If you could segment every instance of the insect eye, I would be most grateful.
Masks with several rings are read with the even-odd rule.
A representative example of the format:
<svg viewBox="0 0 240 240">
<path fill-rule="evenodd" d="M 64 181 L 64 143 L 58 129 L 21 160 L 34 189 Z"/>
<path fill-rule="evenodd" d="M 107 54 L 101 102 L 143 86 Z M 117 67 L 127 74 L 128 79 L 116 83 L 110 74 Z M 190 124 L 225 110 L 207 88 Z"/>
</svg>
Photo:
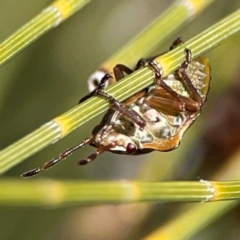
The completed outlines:
<svg viewBox="0 0 240 240">
<path fill-rule="evenodd" d="M 136 146 L 134 144 L 130 143 L 129 142 L 126 149 L 128 153 L 132 153 L 136 152 Z"/>
</svg>

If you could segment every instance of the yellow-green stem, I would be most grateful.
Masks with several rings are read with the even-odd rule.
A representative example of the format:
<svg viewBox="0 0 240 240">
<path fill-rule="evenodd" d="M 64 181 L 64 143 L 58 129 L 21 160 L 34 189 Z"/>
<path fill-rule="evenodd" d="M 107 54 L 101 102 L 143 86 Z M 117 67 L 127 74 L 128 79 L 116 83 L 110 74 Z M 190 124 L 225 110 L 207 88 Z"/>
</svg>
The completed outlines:
<svg viewBox="0 0 240 240">
<path fill-rule="evenodd" d="M 114 66 L 119 63 L 123 63 L 130 66 L 136 64 L 136 61 L 144 56 L 147 56 L 159 46 L 164 40 L 172 35 L 181 27 L 206 8 L 210 4 L 214 1 L 212 0 L 204 0 L 200 1 L 196 0 L 179 1 L 177 0 L 165 12 L 156 19 L 144 30 L 137 36 L 126 45 L 122 48 L 118 50 L 115 54 L 101 65 L 99 69 L 104 69 L 107 71 L 111 72 Z"/>
<path fill-rule="evenodd" d="M 22 27 L 14 33 L 2 43 L 0 45 L 0 66 L 5 63 L 26 47 L 32 43 L 40 37 L 45 33 L 51 29 L 58 26 L 62 22 L 84 6 L 92 0 L 57 0 L 45 9 L 38 15 L 27 23 Z"/>
<path fill-rule="evenodd" d="M 186 201 L 197 202 L 223 200 L 236 199 L 240 199 L 240 181 L 228 182 L 210 182 L 206 181 L 192 182 L 184 181 L 186 182 L 143 182 L 121 181 L 94 181 L 90 182 L 74 181 L 40 180 L 26 180 L 2 179 L 0 182 L 0 203 L 6 205 L 59 205 L 99 203 L 112 203 L 154 201 L 170 201 L 179 202 Z"/>
</svg>

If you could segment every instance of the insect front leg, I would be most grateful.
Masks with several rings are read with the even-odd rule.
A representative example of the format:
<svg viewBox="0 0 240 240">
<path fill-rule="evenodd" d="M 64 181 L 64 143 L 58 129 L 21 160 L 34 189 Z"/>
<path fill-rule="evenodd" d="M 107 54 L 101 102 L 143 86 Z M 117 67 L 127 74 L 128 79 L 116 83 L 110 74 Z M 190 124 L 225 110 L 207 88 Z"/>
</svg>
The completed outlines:
<svg viewBox="0 0 240 240">
<path fill-rule="evenodd" d="M 103 90 L 105 87 L 108 80 L 112 78 L 112 76 L 108 74 L 105 74 L 105 75 L 101 80 L 96 88 L 91 92 L 90 93 L 79 100 L 79 104 L 85 101 L 93 96 L 95 96 L 97 92 Z"/>
<path fill-rule="evenodd" d="M 95 95 L 96 91 L 101 90 L 102 90 L 109 84 L 111 84 L 115 82 L 116 79 L 116 81 L 122 80 L 120 79 L 124 78 L 124 73 L 126 73 L 128 75 L 132 73 L 133 71 L 133 70 L 122 64 L 117 64 L 114 68 L 113 70 L 115 79 L 110 75 L 111 74 L 105 73 L 105 75 L 100 79 L 93 78 L 95 79 L 91 80 L 93 79 L 89 79 L 91 87 L 91 89 L 93 84 L 95 87 L 95 89 L 87 95 L 82 98 L 79 100 L 79 104 L 85 101 L 91 97 Z"/>
</svg>

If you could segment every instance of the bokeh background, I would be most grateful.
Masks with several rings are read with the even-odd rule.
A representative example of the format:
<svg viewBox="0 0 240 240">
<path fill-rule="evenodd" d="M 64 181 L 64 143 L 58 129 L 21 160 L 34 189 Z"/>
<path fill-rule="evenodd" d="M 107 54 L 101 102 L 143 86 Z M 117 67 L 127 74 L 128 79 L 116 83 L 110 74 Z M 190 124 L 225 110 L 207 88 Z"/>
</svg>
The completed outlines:
<svg viewBox="0 0 240 240">
<path fill-rule="evenodd" d="M 169 6 L 174 1 L 140 0 L 125 0 L 119 1 L 100 0 L 93 1 L 61 25 L 49 32 L 0 68 L 0 149 L 4 148 L 37 128 L 44 123 L 75 106 L 80 98 L 88 93 L 87 80 L 89 75 L 97 69 L 99 65 L 127 42 Z M 205 55 L 210 59 L 212 70 L 212 80 L 210 93 L 202 114 L 185 136 L 179 148 L 173 152 L 152 154 L 136 157 L 119 156 L 107 152 L 87 166 L 78 167 L 77 161 L 89 155 L 94 149 L 87 147 L 75 153 L 71 157 L 54 168 L 41 174 L 38 178 L 98 180 L 129 179 L 136 178 L 146 180 L 140 173 L 145 172 L 149 161 L 165 162 L 178 157 L 182 163 L 175 171 L 164 180 L 203 179 L 219 180 L 211 177 L 220 165 L 227 161 L 240 145 L 240 115 L 239 111 L 240 99 L 240 71 L 239 67 L 240 57 L 240 35 L 238 34 Z M 141 223 L 137 223 L 136 216 L 128 210 L 132 204 L 120 205 L 57 207 L 12 207 L 0 206 L 0 240 L 31 239 L 56 239 L 60 240 L 71 239 L 141 239 L 158 226 L 176 217 L 181 203 L 158 203 L 145 218 L 143 211 Z M 50 4 L 50 0 L 29 1 L 25 0 L 0 0 L 0 42 Z M 69 147 L 75 145 L 90 134 L 93 127 L 100 121 L 101 116 L 90 121 L 59 142 L 36 154 L 21 164 L 15 167 L 1 177 L 18 177 L 22 172 L 41 165 Z M 180 36 L 187 40 L 199 33 L 240 7 L 240 0 L 233 0 L 227 4 L 226 1 L 216 1 L 198 17 L 165 42 L 153 55 L 165 51 L 175 38 Z M 235 208 L 192 237 L 192 239 L 239 239 L 240 208 Z M 164 172 L 164 166 L 159 165 L 158 171 L 160 177 Z"/>
</svg>

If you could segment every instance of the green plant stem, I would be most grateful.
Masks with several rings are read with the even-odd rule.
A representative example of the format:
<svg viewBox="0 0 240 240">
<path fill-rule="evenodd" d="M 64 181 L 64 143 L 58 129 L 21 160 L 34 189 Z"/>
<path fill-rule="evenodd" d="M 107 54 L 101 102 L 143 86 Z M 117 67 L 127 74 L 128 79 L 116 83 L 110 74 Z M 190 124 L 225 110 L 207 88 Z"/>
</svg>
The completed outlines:
<svg viewBox="0 0 240 240">
<path fill-rule="evenodd" d="M 240 181 L 228 182 L 209 182 L 205 181 L 195 182 L 142 182 L 120 181 L 104 181 L 106 182 L 96 181 L 91 182 L 71 181 L 43 180 L 24 181 L 9 179 L 0 181 L 0 203 L 10 205 L 61 205 L 98 203 L 112 203 L 154 201 L 175 201 L 173 202 L 192 201 L 197 202 L 236 199 L 240 199 Z M 218 195 L 217 189 L 222 192 Z M 222 196 L 219 198 L 215 197 L 217 196 Z"/>
<path fill-rule="evenodd" d="M 49 6 L 45 9 L 38 15 L 27 23 L 8 38 L 0 45 L 0 66 L 5 63 L 26 47 L 32 43 L 44 34 L 51 29 L 56 27 L 66 19 L 72 15 L 92 0 L 59 0 L 54 2 Z"/>
<path fill-rule="evenodd" d="M 164 55 L 157 58 L 156 61 L 158 61 L 164 70 L 164 76 L 175 70 L 177 65 L 178 67 L 182 63 L 183 59 L 182 53 L 186 47 L 187 48 L 190 49 L 194 58 L 195 58 L 203 54 L 217 46 L 231 36 L 239 32 L 240 28 L 240 9 L 237 10 L 211 27 L 199 34 L 194 37 L 181 46 L 182 52 L 179 47 L 177 51 L 171 51 Z"/>
<path fill-rule="evenodd" d="M 115 54 L 101 65 L 100 69 L 111 72 L 114 66 L 119 63 L 124 63 L 125 65 L 132 66 L 136 63 L 136 58 L 137 60 L 145 56 L 149 56 L 164 40 L 172 35 L 181 27 L 206 8 L 210 4 L 214 1 L 212 0 L 204 0 L 200 1 L 196 0 L 189 0 L 187 5 L 187 1 L 182 1 L 181 3 L 177 0 L 162 14 L 156 19 L 144 30 L 130 42 L 122 48 L 118 50 Z"/>
<path fill-rule="evenodd" d="M 94 117 L 106 110 L 109 106 L 109 103 L 96 97 L 92 97 L 92 98 L 70 110 L 64 114 L 47 123 L 40 128 L 6 148 L 0 152 L 0 173 L 5 172 L 13 166 L 42 149 L 65 136 L 75 129 Z M 178 67 L 185 57 L 184 47 L 186 46 L 191 49 L 194 58 L 204 53 L 222 42 L 240 30 L 240 10 L 238 10 L 233 13 L 221 21 L 185 43 L 184 46 L 181 46 L 166 54 L 156 59 L 163 72 L 163 77 L 178 68 Z M 122 101 L 153 83 L 155 75 L 151 68 L 147 67 L 144 67 L 107 88 L 106 92 L 110 94 L 120 101 Z"/>
<path fill-rule="evenodd" d="M 209 224 L 217 219 L 232 208 L 237 205 L 238 201 L 228 201 L 224 202 L 217 202 L 205 204 L 197 204 L 197 206 L 192 208 L 192 211 L 185 211 L 180 217 L 176 216 L 171 222 L 164 225 L 145 238 L 142 239 L 146 240 L 167 239 L 175 239 L 182 240 L 189 239 L 200 230 L 209 225 Z"/>
<path fill-rule="evenodd" d="M 50 144 L 55 142 L 75 129 L 91 119 L 104 111 L 109 107 L 109 103 L 102 99 L 96 98 L 98 97 L 93 97 L 87 101 L 75 107 L 64 114 L 43 125 L 43 126 L 9 146 L 1 151 L 0 152 L 0 173 L 4 172 L 25 159 L 30 156 L 44 148 Z M 141 69 L 137 75 L 129 76 L 131 81 L 121 81 L 120 85 L 116 86 L 116 85 L 111 86 L 107 91 L 116 94 L 120 100 L 126 99 L 130 94 L 131 96 L 133 87 L 139 91 L 145 87 L 142 86 L 146 85 L 146 80 L 154 80 L 154 74 L 147 69 Z M 123 87 L 126 90 L 122 91 Z"/>
<path fill-rule="evenodd" d="M 238 205 L 239 205 L 239 201 L 226 201 L 224 202 L 219 202 L 204 204 L 188 205 L 182 208 L 182 211 L 176 215 L 174 219 L 167 222 L 162 226 L 161 226 L 151 234 L 143 240 L 164 239 L 176 239 L 180 240 L 189 239 L 193 237 L 193 235 L 199 232 L 207 226 L 208 226 L 213 222 Z M 234 200 L 239 193 L 239 189 L 235 183 L 238 184 L 239 180 L 238 181 L 220 182 L 205 182 L 211 184 L 215 190 L 214 196 L 213 200 L 224 200 L 226 196 L 230 200 Z M 239 158 L 240 160 L 240 148 L 227 162 L 212 178 L 215 179 L 240 179 L 239 169 L 240 165 Z"/>
<path fill-rule="evenodd" d="M 152 181 L 161 181 L 164 179 L 171 179 L 174 174 L 175 169 L 182 168 L 182 162 L 185 158 L 185 154 L 191 149 L 193 141 L 194 143 L 202 130 L 201 127 L 201 120 L 200 123 L 198 121 L 198 128 L 193 131 L 187 133 L 187 138 L 188 143 L 187 145 L 183 144 L 178 150 L 171 153 L 171 156 L 169 160 L 169 155 L 161 155 L 161 161 L 155 159 L 159 159 L 159 153 L 157 152 L 150 157 L 144 164 L 141 169 L 141 172 L 138 174 L 137 179 Z M 200 219 L 198 213 L 202 213 L 201 217 L 201 221 L 199 222 L 194 222 L 189 219 L 187 213 L 184 217 L 188 220 L 184 221 L 181 214 L 174 217 L 176 220 L 178 217 L 182 220 L 177 221 L 175 226 L 172 222 L 173 221 L 169 221 L 169 228 L 165 231 L 159 236 L 154 235 L 155 239 L 166 239 L 165 237 L 169 233 L 173 233 L 169 235 L 169 239 L 179 239 L 178 232 L 185 236 L 181 239 L 188 239 L 191 237 L 186 234 L 190 234 L 192 228 L 194 229 L 196 225 L 200 228 L 204 228 L 207 223 L 219 217 L 230 208 L 234 207 L 236 203 L 237 204 L 235 200 L 234 203 L 228 202 L 227 204 L 223 203 L 222 209 L 220 204 L 215 204 L 219 206 L 216 211 L 214 209 L 212 213 L 209 206 L 203 206 L 199 204 L 198 206 L 200 210 L 195 209 L 196 215 L 191 215 L 192 219 Z M 136 219 L 133 230 L 132 230 L 130 235 L 133 236 L 145 222 L 155 205 L 151 204 L 143 205 L 134 204 L 136 205 L 132 205 L 131 210 L 134 217 Z M 222 40 L 218 32 L 213 29 L 212 33 L 204 32 L 191 40 L 195 41 L 198 37 L 200 41 L 202 38 L 216 38 L 216 41 Z M 216 179 L 239 179 L 239 176 L 234 176 L 236 177 L 226 176 L 223 178 L 220 176 L 213 178 Z M 235 26 L 237 31 L 239 27 L 239 22 L 233 19 L 231 20 L 236 21 L 237 24 L 231 28 L 230 27 L 231 31 L 235 31 Z M 188 45 L 192 43 L 190 39 L 183 47 L 185 46 L 192 50 Z M 227 171 L 224 167 L 223 171 L 226 173 L 233 172 L 233 169 Z M 230 29 L 226 24 L 226 32 Z M 240 167 L 235 167 L 235 172 Z M 239 13 L 234 16 L 238 17 Z M 215 215 L 208 217 L 208 216 L 214 214 Z M 162 230 L 161 225 L 159 229 Z M 227 24 L 230 21 L 226 21 Z M 201 42 L 197 43 L 201 45 Z M 161 171 L 162 168 L 165 171 Z M 141 213 L 144 211 L 144 215 Z M 203 216 L 207 216 L 207 217 L 202 217 Z M 206 211 L 202 210 L 206 209 Z"/>
</svg>

